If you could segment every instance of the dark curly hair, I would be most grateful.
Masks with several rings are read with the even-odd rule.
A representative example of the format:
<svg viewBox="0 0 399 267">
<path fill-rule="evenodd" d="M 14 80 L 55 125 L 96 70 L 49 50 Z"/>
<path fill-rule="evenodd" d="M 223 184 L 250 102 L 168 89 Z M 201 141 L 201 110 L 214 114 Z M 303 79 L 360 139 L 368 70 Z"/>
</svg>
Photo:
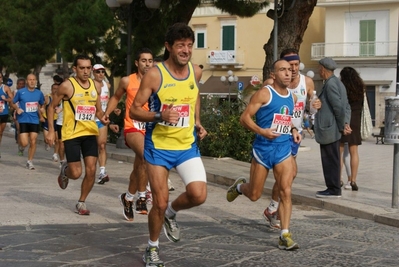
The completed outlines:
<svg viewBox="0 0 399 267">
<path fill-rule="evenodd" d="M 359 101 L 364 98 L 365 86 L 363 81 L 359 74 L 354 68 L 350 67 L 345 67 L 341 70 L 340 74 L 341 80 L 345 87 L 347 92 L 348 97 L 348 101 L 351 103 L 357 101 Z"/>
</svg>

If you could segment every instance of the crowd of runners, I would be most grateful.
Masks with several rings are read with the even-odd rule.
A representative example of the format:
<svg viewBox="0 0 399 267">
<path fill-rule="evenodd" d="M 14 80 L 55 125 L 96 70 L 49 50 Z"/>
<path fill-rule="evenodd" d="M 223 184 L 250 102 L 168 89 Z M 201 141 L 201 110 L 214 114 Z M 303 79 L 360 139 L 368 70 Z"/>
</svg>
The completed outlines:
<svg viewBox="0 0 399 267">
<path fill-rule="evenodd" d="M 29 170 L 35 170 L 34 161 L 37 137 L 42 129 L 46 150 L 53 149 L 52 160 L 60 163 L 60 174 L 57 179 L 60 189 L 66 189 L 70 180 L 78 180 L 84 172 L 80 195 L 76 204 L 76 214 L 83 215 L 91 214 L 85 202 L 95 182 L 105 185 L 113 175 L 106 172 L 107 153 L 106 148 L 108 129 L 115 132 L 121 131 L 120 126 L 111 120 L 112 113 L 121 114 L 118 104 L 125 96 L 125 105 L 123 133 L 126 145 L 134 152 L 135 157 L 126 191 L 118 196 L 126 220 L 133 221 L 135 214 L 148 215 L 149 240 L 143 259 L 147 266 L 165 266 L 159 255 L 159 238 L 162 228 L 170 242 L 180 241 L 180 228 L 176 219 L 179 211 L 200 205 L 205 202 L 207 194 L 206 177 L 197 142 L 206 137 L 207 132 L 201 124 L 200 115 L 200 101 L 198 85 L 202 74 L 202 68 L 190 62 L 195 34 L 190 27 L 180 22 L 170 27 L 165 37 L 166 56 L 164 61 L 156 63 L 151 49 L 143 48 L 137 51 L 134 62 L 137 68 L 137 72 L 122 78 L 114 94 L 110 97 L 110 84 L 106 79 L 106 68 L 101 64 L 92 64 L 91 58 L 86 55 L 76 55 L 72 65 L 73 75 L 65 80 L 58 75 L 54 76 L 50 94 L 46 95 L 36 88 L 37 80 L 34 74 L 18 80 L 15 92 L 1 82 L 3 77 L 0 73 L 0 139 L 11 113 L 16 129 L 17 153 L 22 157 L 28 147 L 26 166 Z M 241 176 L 228 190 L 226 197 L 229 202 L 234 201 L 241 194 L 254 201 L 260 198 L 268 172 L 272 168 L 276 180 L 270 205 L 264 211 L 264 216 L 271 228 L 280 229 L 278 248 L 291 251 L 300 247 L 293 241 L 289 228 L 292 207 L 291 198 L 291 186 L 297 170 L 295 158 L 301 139 L 302 126 L 306 102 L 312 96 L 314 88 L 313 81 L 299 73 L 299 54 L 295 49 L 286 49 L 272 66 L 270 78 L 266 81 L 263 88 L 253 95 L 240 120 L 242 125 L 256 134 L 253 150 L 249 182 Z M 167 176 L 172 168 L 176 169 L 185 185 L 185 191 L 173 200 L 169 200 L 169 191 L 174 189 Z M 320 101 L 314 104 L 317 110 L 321 107 Z"/>
</svg>

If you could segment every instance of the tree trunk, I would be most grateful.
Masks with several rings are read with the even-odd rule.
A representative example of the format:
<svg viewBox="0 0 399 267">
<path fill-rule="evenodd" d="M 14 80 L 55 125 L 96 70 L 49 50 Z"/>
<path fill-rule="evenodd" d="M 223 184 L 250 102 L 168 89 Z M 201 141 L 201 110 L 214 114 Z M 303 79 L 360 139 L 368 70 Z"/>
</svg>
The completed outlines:
<svg viewBox="0 0 399 267">
<path fill-rule="evenodd" d="M 278 26 L 283 25 L 285 27 L 278 27 L 278 46 L 277 51 L 278 57 L 282 50 L 289 48 L 294 48 L 299 51 L 303 36 L 308 25 L 309 19 L 317 3 L 317 0 L 282 0 L 283 5 L 282 10 L 278 12 Z M 274 28 L 270 34 L 270 38 L 263 48 L 266 54 L 264 67 L 263 68 L 263 81 L 269 78 L 270 68 L 273 62 L 274 46 Z M 269 10 L 267 16 L 274 19 L 274 10 Z"/>
<path fill-rule="evenodd" d="M 39 65 L 36 65 L 34 69 L 33 75 L 34 74 L 35 74 L 37 78 L 37 87 L 40 91 L 41 90 L 41 86 L 42 84 L 40 82 L 40 76 L 41 70 L 43 66 Z"/>
<path fill-rule="evenodd" d="M 68 61 L 67 56 L 66 58 L 63 54 L 62 56 L 62 75 L 64 80 L 68 78 L 69 78 L 70 74 L 69 76 L 69 70 Z"/>
</svg>

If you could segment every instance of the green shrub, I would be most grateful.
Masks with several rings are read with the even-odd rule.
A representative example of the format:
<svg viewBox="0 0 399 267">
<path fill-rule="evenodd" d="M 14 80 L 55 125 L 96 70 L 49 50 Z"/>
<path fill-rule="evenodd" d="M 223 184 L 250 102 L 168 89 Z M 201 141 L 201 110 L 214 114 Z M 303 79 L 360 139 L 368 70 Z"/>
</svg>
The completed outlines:
<svg viewBox="0 0 399 267">
<path fill-rule="evenodd" d="M 255 135 L 241 125 L 239 121 L 241 113 L 246 104 L 241 101 L 234 102 L 224 101 L 220 102 L 218 98 L 209 95 L 201 97 L 201 104 L 202 108 L 201 115 L 201 123 L 208 133 L 208 136 L 199 142 L 200 151 L 203 156 L 207 156 L 219 158 L 226 157 L 230 157 L 242 161 L 249 162 L 252 156 L 251 155 L 252 145 Z"/>
</svg>

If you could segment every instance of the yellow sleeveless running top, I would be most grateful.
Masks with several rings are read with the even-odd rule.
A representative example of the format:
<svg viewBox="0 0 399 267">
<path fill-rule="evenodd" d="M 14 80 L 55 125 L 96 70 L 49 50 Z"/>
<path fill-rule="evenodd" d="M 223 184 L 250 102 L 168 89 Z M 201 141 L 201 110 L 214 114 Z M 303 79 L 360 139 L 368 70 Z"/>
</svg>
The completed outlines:
<svg viewBox="0 0 399 267">
<path fill-rule="evenodd" d="M 47 98 L 49 99 L 49 103 L 46 105 L 45 106 L 44 113 L 42 113 L 43 116 L 46 120 L 47 118 L 47 109 L 50 105 L 52 101 L 52 99 L 51 94 L 49 94 L 45 96 L 49 97 Z M 58 117 L 58 114 L 54 112 L 54 119 L 55 121 Z"/>
<path fill-rule="evenodd" d="M 146 140 L 146 145 L 152 146 L 157 149 L 170 150 L 186 150 L 191 148 L 192 144 L 196 142 L 195 123 L 195 108 L 199 90 L 196 82 L 194 70 L 190 61 L 188 64 L 188 76 L 183 79 L 175 79 L 172 75 L 165 67 L 164 63 L 156 65 L 160 71 L 162 79 L 160 87 L 156 93 L 152 94 L 149 100 L 149 107 L 151 111 L 163 111 L 171 104 L 173 104 L 173 109 L 179 111 L 179 120 L 177 124 L 173 125 L 167 122 L 151 123 L 147 123 Z"/>
<path fill-rule="evenodd" d="M 98 127 L 95 121 L 96 115 L 96 103 L 98 94 L 93 80 L 89 78 L 89 88 L 83 88 L 74 77 L 68 79 L 71 83 L 74 89 L 73 94 L 69 100 L 63 100 L 63 114 L 62 141 L 68 140 L 83 136 L 98 135 Z"/>
</svg>

